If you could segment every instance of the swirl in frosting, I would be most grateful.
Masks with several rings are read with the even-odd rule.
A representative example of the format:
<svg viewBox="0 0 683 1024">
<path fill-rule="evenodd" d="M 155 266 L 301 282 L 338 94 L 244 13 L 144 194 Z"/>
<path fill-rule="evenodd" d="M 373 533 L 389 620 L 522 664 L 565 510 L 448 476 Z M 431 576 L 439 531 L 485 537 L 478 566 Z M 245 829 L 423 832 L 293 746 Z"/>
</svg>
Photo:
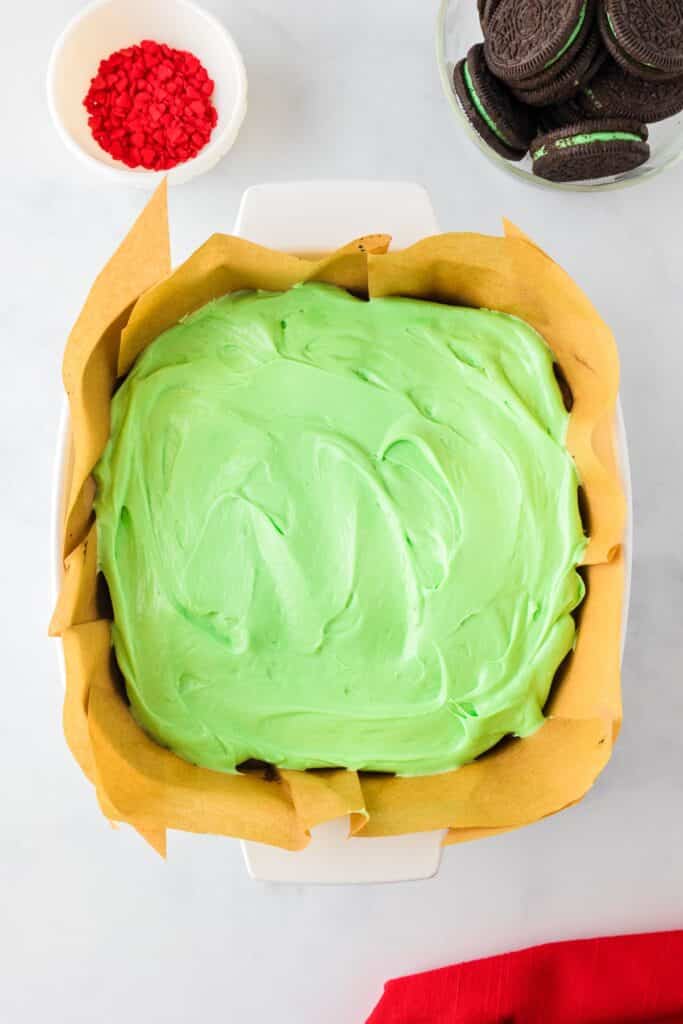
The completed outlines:
<svg viewBox="0 0 683 1024">
<path fill-rule="evenodd" d="M 511 315 L 400 298 L 362 300 L 328 284 L 304 284 L 284 293 L 242 292 L 211 302 L 159 337 L 144 352 L 112 400 L 111 438 L 96 471 L 98 551 L 114 607 L 113 641 L 135 718 L 153 739 L 195 764 L 229 773 L 250 758 L 290 769 L 335 766 L 415 775 L 456 769 L 509 734 L 526 736 L 538 727 L 555 672 L 575 642 L 572 612 L 584 595 L 576 568 L 586 544 L 577 504 L 577 471 L 564 443 L 568 419 L 554 375 L 552 353 L 536 331 Z"/>
</svg>

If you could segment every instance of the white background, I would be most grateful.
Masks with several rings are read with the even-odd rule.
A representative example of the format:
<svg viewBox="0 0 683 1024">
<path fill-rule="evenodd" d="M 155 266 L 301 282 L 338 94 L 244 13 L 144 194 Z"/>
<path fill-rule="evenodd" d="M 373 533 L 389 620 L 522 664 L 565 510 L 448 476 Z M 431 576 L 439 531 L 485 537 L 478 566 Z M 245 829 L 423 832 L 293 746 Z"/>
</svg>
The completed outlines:
<svg viewBox="0 0 683 1024">
<path fill-rule="evenodd" d="M 636 528 L 633 603 L 624 674 L 625 726 L 613 759 L 591 794 L 575 809 L 512 835 L 446 851 L 440 877 L 430 882 L 366 888 L 281 888 L 248 881 L 237 842 L 172 834 L 165 865 L 131 831 L 110 829 L 62 740 L 55 644 L 47 640 L 51 464 L 61 395 L 59 371 L 62 346 L 92 279 L 141 208 L 145 195 L 91 178 L 62 147 L 49 122 L 44 99 L 44 72 L 51 44 L 79 0 L 26 0 L 2 5 L 0 117 L 0 524 L 4 544 L 0 583 L 0 626 L 4 654 L 0 722 L 0 1019 L 10 1024 L 32 1022 L 167 1024 L 196 1020 L 356 1024 L 369 1012 L 387 977 L 551 938 L 683 925 L 683 750 L 681 487 L 683 407 L 682 166 L 634 190 L 602 195 L 555 195 L 513 182 L 489 165 L 459 132 L 441 92 L 434 57 L 435 0 L 205 0 L 232 30 L 245 57 L 250 85 L 250 109 L 236 147 L 212 173 L 171 193 L 174 257 L 178 261 L 215 229 L 230 230 L 243 188 L 259 181 L 351 176 L 414 179 L 428 186 L 442 228 L 498 232 L 501 214 L 519 223 L 582 284 L 618 336 L 623 366 L 623 400 L 633 460 Z"/>
</svg>

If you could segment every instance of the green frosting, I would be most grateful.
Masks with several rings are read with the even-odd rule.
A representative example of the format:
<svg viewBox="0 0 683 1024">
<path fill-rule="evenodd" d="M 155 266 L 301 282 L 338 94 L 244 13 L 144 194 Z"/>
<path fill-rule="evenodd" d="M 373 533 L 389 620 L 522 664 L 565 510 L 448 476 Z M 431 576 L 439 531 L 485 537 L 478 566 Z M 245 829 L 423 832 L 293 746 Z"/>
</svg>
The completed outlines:
<svg viewBox="0 0 683 1024">
<path fill-rule="evenodd" d="M 581 9 L 578 20 L 565 44 L 551 60 L 544 65 L 544 69 L 552 67 L 567 51 L 572 45 L 576 39 L 582 27 L 585 20 L 587 8 L 587 3 L 584 3 Z"/>
<path fill-rule="evenodd" d="M 537 728 L 555 671 L 574 643 L 573 610 L 584 594 L 576 568 L 585 545 L 577 503 L 577 473 L 564 444 L 568 418 L 554 377 L 552 354 L 536 331 L 512 316 L 400 298 L 364 301 L 330 285 L 306 284 L 282 294 L 238 293 L 210 303 L 149 345 L 112 400 L 111 439 L 96 469 L 98 550 L 114 606 L 113 641 L 136 721 L 156 740 L 191 762 L 226 772 L 252 757 L 293 769 L 330 765 L 418 774 L 445 771 L 471 760 L 508 734 L 527 735 Z"/>
<path fill-rule="evenodd" d="M 555 140 L 551 145 L 556 149 L 562 149 L 595 143 L 603 143 L 615 141 L 630 141 L 643 142 L 642 136 L 635 133 L 620 131 L 605 131 L 601 132 L 582 133 Z M 531 155 L 534 160 L 539 159 L 547 154 L 547 148 L 545 143 Z"/>
<path fill-rule="evenodd" d="M 476 109 L 487 125 L 500 140 L 507 146 L 512 146 L 497 126 L 485 108 L 474 86 L 466 61 L 463 65 L 463 74 L 468 92 Z"/>
</svg>

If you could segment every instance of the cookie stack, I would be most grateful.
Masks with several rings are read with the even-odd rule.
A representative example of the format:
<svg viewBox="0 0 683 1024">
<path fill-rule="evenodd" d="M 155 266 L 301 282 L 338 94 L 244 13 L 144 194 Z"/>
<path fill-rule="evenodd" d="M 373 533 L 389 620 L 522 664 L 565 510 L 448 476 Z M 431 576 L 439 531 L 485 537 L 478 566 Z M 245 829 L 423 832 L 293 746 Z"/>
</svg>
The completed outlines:
<svg viewBox="0 0 683 1024">
<path fill-rule="evenodd" d="M 530 151 L 535 175 L 554 181 L 589 180 L 628 171 L 646 162 L 650 156 L 647 125 L 683 111 L 683 0 L 477 0 L 484 42 L 474 45 L 454 69 L 454 88 L 464 112 L 482 139 L 504 158 L 518 162 Z"/>
</svg>

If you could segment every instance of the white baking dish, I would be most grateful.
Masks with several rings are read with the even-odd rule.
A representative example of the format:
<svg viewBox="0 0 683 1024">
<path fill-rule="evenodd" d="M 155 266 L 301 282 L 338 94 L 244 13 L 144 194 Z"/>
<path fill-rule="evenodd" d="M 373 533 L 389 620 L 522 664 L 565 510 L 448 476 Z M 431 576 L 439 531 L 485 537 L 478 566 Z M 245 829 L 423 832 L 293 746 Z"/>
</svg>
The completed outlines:
<svg viewBox="0 0 683 1024">
<path fill-rule="evenodd" d="M 403 248 L 439 230 L 429 196 L 423 188 L 415 184 L 395 182 L 331 181 L 260 185 L 245 191 L 232 233 L 273 248 L 298 253 L 319 253 L 334 249 L 356 237 L 372 233 L 391 233 L 394 248 Z M 295 853 L 253 842 L 242 842 L 246 866 L 253 879 L 299 883 L 347 883 L 399 881 L 432 877 L 438 870 L 442 848 L 443 830 L 392 837 L 347 840 L 348 818 L 340 819 L 314 829 L 311 842 L 305 850 Z M 52 517 L 54 592 L 56 598 L 63 570 L 61 555 L 63 514 L 69 461 L 68 406 L 63 405 L 55 463 Z M 620 404 L 617 410 L 617 426 L 621 472 L 627 500 L 627 523 L 625 541 L 626 577 L 622 637 L 622 650 L 625 637 L 631 578 L 632 542 L 631 485 L 626 435 Z M 60 669 L 63 677 L 64 665 L 59 644 Z"/>
</svg>

